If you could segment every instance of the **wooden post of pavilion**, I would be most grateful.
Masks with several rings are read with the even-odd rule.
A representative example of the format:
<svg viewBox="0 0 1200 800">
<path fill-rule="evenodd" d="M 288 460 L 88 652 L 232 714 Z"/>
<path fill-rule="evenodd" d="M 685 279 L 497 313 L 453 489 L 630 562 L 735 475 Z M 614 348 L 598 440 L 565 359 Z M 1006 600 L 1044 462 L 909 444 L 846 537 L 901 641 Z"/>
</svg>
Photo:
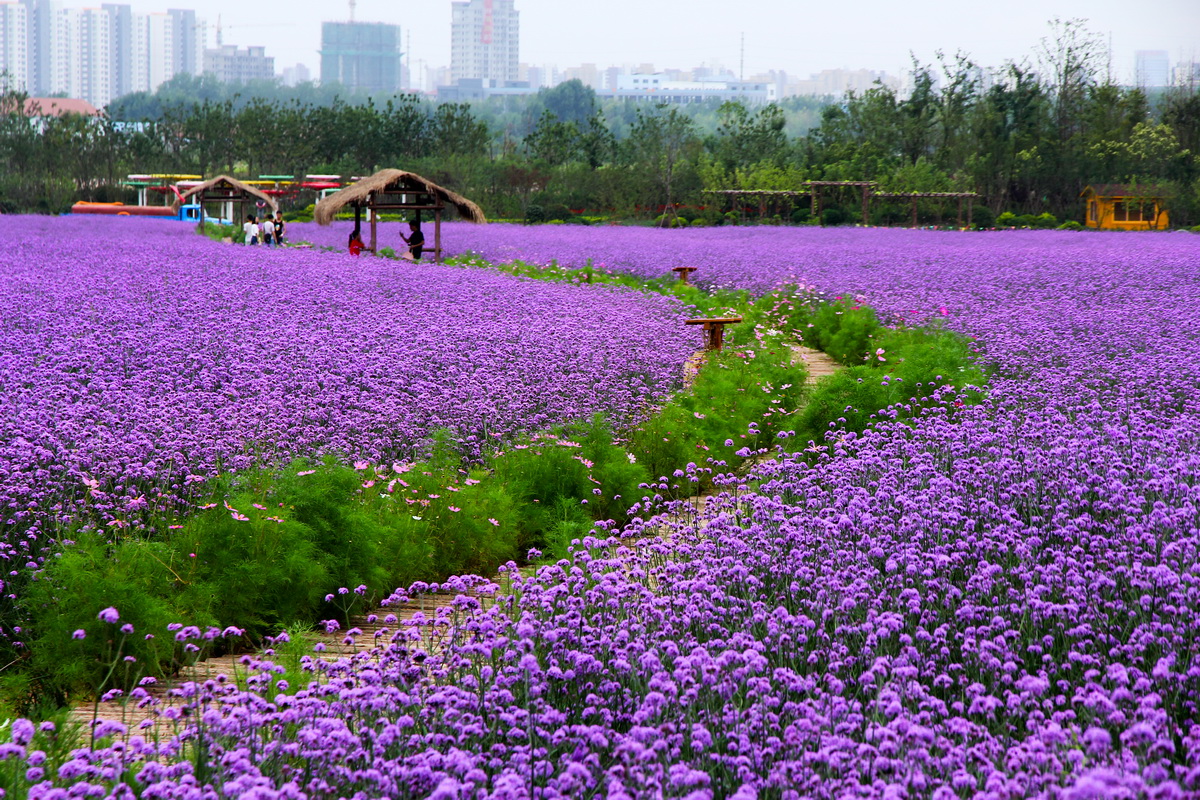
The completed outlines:
<svg viewBox="0 0 1200 800">
<path fill-rule="evenodd" d="M 973 227 L 973 203 L 974 195 L 967 197 L 967 227 Z"/>
<path fill-rule="evenodd" d="M 862 196 L 862 222 L 864 226 L 869 225 L 869 186 L 865 183 L 861 186 Z"/>
<path fill-rule="evenodd" d="M 439 198 L 439 204 L 435 207 L 434 212 L 435 229 L 434 234 L 434 244 L 435 262 L 439 264 L 442 260 L 441 227 L 441 220 L 443 209 Z M 419 218 L 419 210 L 418 212 L 418 220 Z"/>
<path fill-rule="evenodd" d="M 917 227 L 917 197 L 915 194 L 911 196 L 911 220 L 910 227 L 915 228 Z"/>
<path fill-rule="evenodd" d="M 378 214 L 375 209 L 376 203 L 375 192 L 368 193 L 368 208 L 370 212 L 370 242 L 369 249 L 373 254 L 377 254 L 377 226 Z"/>
<path fill-rule="evenodd" d="M 812 187 L 812 195 L 811 216 L 820 222 L 821 188 L 819 184 L 817 184 Z"/>
</svg>

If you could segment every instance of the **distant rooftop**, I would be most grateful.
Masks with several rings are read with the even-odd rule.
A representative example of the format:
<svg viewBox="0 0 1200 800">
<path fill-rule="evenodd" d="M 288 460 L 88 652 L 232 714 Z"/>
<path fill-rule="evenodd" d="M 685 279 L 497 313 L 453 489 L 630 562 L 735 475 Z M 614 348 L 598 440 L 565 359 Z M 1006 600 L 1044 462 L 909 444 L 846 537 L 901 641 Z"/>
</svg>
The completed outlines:
<svg viewBox="0 0 1200 800">
<path fill-rule="evenodd" d="M 80 114 L 88 116 L 98 116 L 100 111 L 88 101 L 82 99 L 64 98 L 44 98 L 30 97 L 25 100 L 23 111 L 26 116 L 57 117 L 67 114 Z"/>
</svg>

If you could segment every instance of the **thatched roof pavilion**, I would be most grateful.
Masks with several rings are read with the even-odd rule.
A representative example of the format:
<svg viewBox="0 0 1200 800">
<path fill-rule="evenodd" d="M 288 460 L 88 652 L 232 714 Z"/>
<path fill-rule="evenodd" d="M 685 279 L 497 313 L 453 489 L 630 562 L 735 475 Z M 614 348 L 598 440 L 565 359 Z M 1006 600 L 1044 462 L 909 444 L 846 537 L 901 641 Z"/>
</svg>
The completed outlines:
<svg viewBox="0 0 1200 800">
<path fill-rule="evenodd" d="M 208 202 L 218 202 L 226 205 L 229 210 L 229 215 L 232 221 L 235 215 L 232 210 L 235 203 L 239 206 L 238 216 L 244 219 L 247 215 L 246 204 L 252 204 L 256 207 L 263 206 L 269 208 L 271 215 L 278 211 L 278 205 L 275 199 L 252 186 L 226 175 L 222 175 L 197 185 L 182 194 L 179 203 L 194 202 L 200 205 L 201 211 L 200 218 L 202 226 L 204 219 L 204 204 Z"/>
<path fill-rule="evenodd" d="M 386 169 L 352 184 L 320 201 L 315 208 L 314 220 L 322 225 L 329 225 L 340 210 L 347 206 L 354 207 L 356 229 L 361 227 L 361 215 L 364 208 L 370 211 L 370 240 L 368 248 L 371 252 L 377 252 L 377 220 L 379 211 L 414 211 L 416 221 L 420 221 L 422 211 L 432 211 L 435 225 L 434 244 L 433 248 L 435 261 L 442 261 L 440 226 L 443 214 L 452 206 L 461 218 L 476 223 L 486 223 L 486 219 L 480 207 L 464 197 L 414 173 L 396 169 Z"/>
</svg>

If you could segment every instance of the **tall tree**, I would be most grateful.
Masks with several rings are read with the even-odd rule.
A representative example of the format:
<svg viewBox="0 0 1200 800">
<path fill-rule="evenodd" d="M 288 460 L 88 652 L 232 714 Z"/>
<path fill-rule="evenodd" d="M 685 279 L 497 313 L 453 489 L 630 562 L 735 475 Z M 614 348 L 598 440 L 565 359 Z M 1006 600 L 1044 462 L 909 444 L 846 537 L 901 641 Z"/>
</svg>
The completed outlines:
<svg viewBox="0 0 1200 800">
<path fill-rule="evenodd" d="M 674 218 L 677 183 L 689 152 L 699 146 L 699 140 L 691 120 L 676 107 L 659 104 L 651 112 L 639 111 L 627 144 L 637 167 L 646 170 L 662 193 L 666 212 Z"/>
</svg>

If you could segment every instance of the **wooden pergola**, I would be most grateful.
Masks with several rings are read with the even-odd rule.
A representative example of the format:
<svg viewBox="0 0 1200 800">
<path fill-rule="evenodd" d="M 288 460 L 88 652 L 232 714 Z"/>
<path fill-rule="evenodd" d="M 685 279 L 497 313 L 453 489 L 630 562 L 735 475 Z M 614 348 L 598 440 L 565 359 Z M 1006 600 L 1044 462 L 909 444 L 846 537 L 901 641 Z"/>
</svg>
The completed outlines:
<svg viewBox="0 0 1200 800">
<path fill-rule="evenodd" d="M 819 220 L 824 190 L 832 188 L 857 188 L 861 194 L 861 218 L 864 225 L 869 224 L 872 201 L 890 199 L 908 199 L 911 203 L 911 226 L 917 227 L 917 200 L 932 198 L 954 198 L 958 200 L 958 226 L 963 227 L 963 205 L 965 200 L 967 208 L 967 226 L 971 224 L 974 200 L 982 196 L 972 192 L 879 192 L 873 190 L 877 183 L 873 181 L 809 181 L 796 190 L 765 190 L 747 189 L 705 190 L 706 194 L 721 196 L 740 206 L 743 198 L 758 201 L 760 214 L 765 216 L 767 202 L 777 198 L 793 203 L 798 197 L 811 197 L 812 217 Z"/>
<path fill-rule="evenodd" d="M 733 189 L 729 190 L 704 190 L 705 194 L 715 195 L 723 197 L 737 206 L 740 217 L 744 199 L 757 202 L 760 216 L 766 217 L 768 204 L 773 204 L 782 201 L 790 208 L 794 207 L 796 199 L 810 196 L 809 190 L 770 190 Z"/>
<path fill-rule="evenodd" d="M 952 198 L 957 200 L 957 227 L 963 227 L 963 208 L 965 200 L 967 206 L 966 223 L 969 228 L 973 218 L 973 201 L 981 196 L 973 192 L 886 192 L 884 193 L 875 193 L 873 197 L 884 199 L 906 199 L 910 201 L 911 208 L 910 227 L 917 227 L 917 204 L 919 200 L 932 198 L 937 199 L 948 199 Z"/>
<path fill-rule="evenodd" d="M 200 215 L 199 227 L 203 228 L 205 213 L 204 209 L 205 203 L 221 203 L 231 210 L 231 221 L 236 222 L 232 209 L 236 204 L 240 216 L 243 220 L 247 217 L 246 205 L 251 204 L 257 209 L 260 205 L 269 208 L 272 214 L 278 211 L 278 205 L 275 199 L 252 186 L 226 175 L 222 175 L 192 187 L 180 196 L 178 205 L 189 201 L 197 203 L 200 207 Z"/>
<path fill-rule="evenodd" d="M 826 187 L 847 187 L 858 188 L 861 192 L 862 214 L 862 223 L 866 226 L 869 222 L 870 202 L 871 190 L 877 184 L 873 181 L 812 181 L 808 184 L 812 194 L 812 216 L 820 221 L 822 189 Z"/>
<path fill-rule="evenodd" d="M 414 218 L 419 224 L 422 211 L 431 211 L 434 221 L 434 262 L 442 261 L 442 251 L 440 226 L 444 215 L 452 207 L 462 219 L 477 223 L 487 223 L 481 208 L 471 201 L 417 174 L 397 169 L 385 169 L 369 177 L 361 179 L 320 201 L 315 207 L 314 220 L 322 225 L 329 225 L 344 207 L 351 206 L 354 210 L 355 228 L 361 230 L 363 210 L 369 211 L 370 239 L 367 248 L 374 254 L 378 248 L 377 220 L 380 211 L 415 212 Z"/>
</svg>

